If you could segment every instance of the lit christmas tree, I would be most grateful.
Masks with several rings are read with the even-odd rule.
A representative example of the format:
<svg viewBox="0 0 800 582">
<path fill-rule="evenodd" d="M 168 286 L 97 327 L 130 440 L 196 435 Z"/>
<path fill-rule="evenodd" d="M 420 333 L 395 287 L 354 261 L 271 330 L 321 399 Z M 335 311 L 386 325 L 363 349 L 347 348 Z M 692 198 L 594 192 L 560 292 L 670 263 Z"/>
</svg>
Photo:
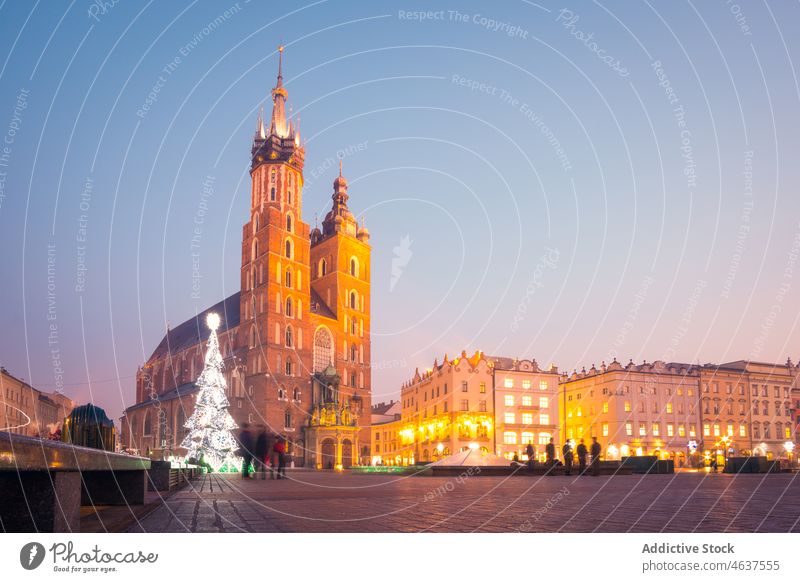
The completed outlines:
<svg viewBox="0 0 800 582">
<path fill-rule="evenodd" d="M 237 471 L 242 461 L 234 454 L 239 445 L 230 431 L 238 427 L 228 410 L 229 402 L 225 394 L 226 385 L 223 373 L 223 361 L 219 348 L 217 333 L 221 318 L 215 313 L 209 313 L 206 322 L 211 331 L 205 356 L 205 366 L 196 383 L 200 390 L 196 397 L 194 412 L 183 426 L 191 430 L 182 443 L 182 447 L 188 449 L 187 458 L 194 459 L 197 463 L 201 460 L 215 470 Z"/>
</svg>

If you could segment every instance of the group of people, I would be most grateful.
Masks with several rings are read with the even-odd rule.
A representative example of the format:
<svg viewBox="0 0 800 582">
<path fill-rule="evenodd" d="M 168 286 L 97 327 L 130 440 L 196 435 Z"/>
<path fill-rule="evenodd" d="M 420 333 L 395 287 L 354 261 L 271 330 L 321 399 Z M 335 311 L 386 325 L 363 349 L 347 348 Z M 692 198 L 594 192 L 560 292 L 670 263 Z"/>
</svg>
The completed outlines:
<svg viewBox="0 0 800 582">
<path fill-rule="evenodd" d="M 258 433 L 254 436 L 248 423 L 244 423 L 238 437 L 239 447 L 239 453 L 243 460 L 242 467 L 242 479 L 250 479 L 250 469 L 252 465 L 255 479 L 259 473 L 263 481 L 265 478 L 268 471 L 271 479 L 287 478 L 285 472 L 287 452 L 287 445 L 285 437 L 268 433 L 266 426 L 262 424 L 258 426 Z"/>
<path fill-rule="evenodd" d="M 578 460 L 578 474 L 582 475 L 587 473 L 587 460 L 589 455 L 591 455 L 591 460 L 589 466 L 589 471 L 592 476 L 600 476 L 600 461 L 601 447 L 596 437 L 592 437 L 592 441 L 591 448 L 587 448 L 582 438 L 575 451 L 573 451 L 571 441 L 567 441 L 562 448 L 564 471 L 564 475 L 570 476 L 573 469 L 576 453 Z M 556 448 L 554 443 L 554 439 L 551 438 L 545 449 L 546 455 L 546 463 L 549 468 L 555 467 L 558 462 L 556 456 Z M 532 444 L 528 444 L 526 450 L 529 466 L 532 470 L 535 451 Z"/>
</svg>

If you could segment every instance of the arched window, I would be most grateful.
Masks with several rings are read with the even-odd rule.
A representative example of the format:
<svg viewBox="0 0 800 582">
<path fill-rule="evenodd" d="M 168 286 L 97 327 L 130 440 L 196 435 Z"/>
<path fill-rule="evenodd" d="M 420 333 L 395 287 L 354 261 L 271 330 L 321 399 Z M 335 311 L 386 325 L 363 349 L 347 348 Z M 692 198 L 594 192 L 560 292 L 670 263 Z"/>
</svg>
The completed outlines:
<svg viewBox="0 0 800 582">
<path fill-rule="evenodd" d="M 179 445 L 185 433 L 185 428 L 184 426 L 186 422 L 185 413 L 182 406 L 178 405 L 176 415 L 175 433 L 177 438 L 175 443 Z"/>
<path fill-rule="evenodd" d="M 286 258 L 292 259 L 293 257 L 293 249 L 291 240 L 287 239 L 285 242 L 285 254 Z"/>
<path fill-rule="evenodd" d="M 286 392 L 285 388 L 279 386 L 278 391 L 278 399 L 281 400 L 286 400 Z"/>
<path fill-rule="evenodd" d="M 271 202 L 275 202 L 276 200 L 276 190 L 274 186 L 270 188 L 270 200 Z"/>
<path fill-rule="evenodd" d="M 297 402 L 300 402 L 300 392 L 299 388 L 294 388 L 293 391 L 293 400 Z"/>
<path fill-rule="evenodd" d="M 293 366 L 291 358 L 287 358 L 285 366 L 285 373 L 287 376 L 291 376 L 293 372 Z"/>
<path fill-rule="evenodd" d="M 251 273 L 251 285 L 253 288 L 257 286 L 257 279 L 256 272 L 257 274 L 255 267 L 253 267 Z"/>
<path fill-rule="evenodd" d="M 292 284 L 292 270 L 287 268 L 285 276 L 285 286 L 291 288 Z"/>
<path fill-rule="evenodd" d="M 293 309 L 292 298 L 287 296 L 285 310 L 285 314 L 288 318 L 293 316 Z"/>
<path fill-rule="evenodd" d="M 166 440 L 167 436 L 167 418 L 166 413 L 163 409 L 159 409 L 158 414 L 158 436 L 157 443 L 161 448 L 165 448 L 167 444 Z"/>
<path fill-rule="evenodd" d="M 257 231 L 259 227 L 259 216 L 257 212 L 254 217 L 253 224 L 253 233 L 254 235 Z"/>
<path fill-rule="evenodd" d="M 356 344 L 352 344 L 350 350 L 350 360 L 354 362 L 357 361 L 357 349 L 355 345 Z"/>
<path fill-rule="evenodd" d="M 252 348 L 256 346 L 256 328 L 254 325 L 252 328 L 251 326 L 250 343 L 250 347 Z"/>
<path fill-rule="evenodd" d="M 291 190 L 287 190 L 287 203 L 288 205 L 292 205 L 293 201 L 293 197 L 292 192 Z"/>
<path fill-rule="evenodd" d="M 313 346 L 313 372 L 322 372 L 333 363 L 333 344 L 332 337 L 328 329 L 324 327 L 321 327 L 315 331 Z"/>
<path fill-rule="evenodd" d="M 357 330 L 358 330 L 356 317 L 351 320 L 351 334 L 353 335 L 357 335 Z"/>
<path fill-rule="evenodd" d="M 285 332 L 285 343 L 286 347 L 293 347 L 293 335 L 292 328 L 291 326 L 287 326 Z"/>
<path fill-rule="evenodd" d="M 251 255 L 251 261 L 255 261 L 258 255 L 258 241 L 259 240 L 255 239 L 253 241 Z"/>
<path fill-rule="evenodd" d="M 353 309 L 357 309 L 357 295 L 355 291 L 350 292 L 350 308 Z"/>
<path fill-rule="evenodd" d="M 327 263 L 325 259 L 321 259 L 318 264 L 318 276 L 325 276 L 327 273 Z"/>
<path fill-rule="evenodd" d="M 350 261 L 350 275 L 354 277 L 358 277 L 359 275 L 359 267 L 357 259 L 353 256 Z"/>
<path fill-rule="evenodd" d="M 292 216 L 289 214 L 287 214 L 286 219 L 286 229 L 288 232 L 292 232 L 293 225 Z"/>
<path fill-rule="evenodd" d="M 145 413 L 143 427 L 143 436 L 147 436 L 151 435 L 152 429 L 152 425 L 151 416 L 149 411 Z"/>
<path fill-rule="evenodd" d="M 351 387 L 355 387 L 356 385 L 356 375 L 353 371 L 350 376 L 350 385 Z"/>
</svg>

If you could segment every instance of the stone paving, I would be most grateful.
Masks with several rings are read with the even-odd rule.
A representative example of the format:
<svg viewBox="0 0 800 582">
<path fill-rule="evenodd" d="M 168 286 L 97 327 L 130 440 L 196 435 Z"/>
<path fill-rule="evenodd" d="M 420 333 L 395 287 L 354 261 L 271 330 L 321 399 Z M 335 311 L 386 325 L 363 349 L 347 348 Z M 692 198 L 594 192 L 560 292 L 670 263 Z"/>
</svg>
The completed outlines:
<svg viewBox="0 0 800 582">
<path fill-rule="evenodd" d="M 244 480 L 235 475 L 205 475 L 167 498 L 166 502 L 131 526 L 129 532 L 393 532 L 594 532 L 800 532 L 800 479 L 798 474 L 734 475 L 680 472 L 674 475 L 627 475 L 592 477 L 476 476 L 459 478 L 293 471 L 286 480 Z"/>
</svg>

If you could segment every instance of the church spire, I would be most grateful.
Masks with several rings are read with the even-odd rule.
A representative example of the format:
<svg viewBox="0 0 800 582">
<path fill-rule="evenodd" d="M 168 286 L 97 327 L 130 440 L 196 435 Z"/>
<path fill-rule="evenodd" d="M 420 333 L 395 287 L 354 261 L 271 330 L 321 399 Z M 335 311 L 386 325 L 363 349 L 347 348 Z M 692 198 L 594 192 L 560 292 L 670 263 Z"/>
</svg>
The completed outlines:
<svg viewBox="0 0 800 582">
<path fill-rule="evenodd" d="M 273 107 L 270 130 L 271 134 L 276 135 L 283 138 L 288 137 L 290 133 L 286 118 L 286 101 L 289 94 L 283 86 L 282 67 L 282 58 L 284 47 L 279 45 L 278 49 L 279 55 L 279 65 L 278 70 L 277 83 L 275 87 L 272 91 L 273 103 Z"/>
</svg>

